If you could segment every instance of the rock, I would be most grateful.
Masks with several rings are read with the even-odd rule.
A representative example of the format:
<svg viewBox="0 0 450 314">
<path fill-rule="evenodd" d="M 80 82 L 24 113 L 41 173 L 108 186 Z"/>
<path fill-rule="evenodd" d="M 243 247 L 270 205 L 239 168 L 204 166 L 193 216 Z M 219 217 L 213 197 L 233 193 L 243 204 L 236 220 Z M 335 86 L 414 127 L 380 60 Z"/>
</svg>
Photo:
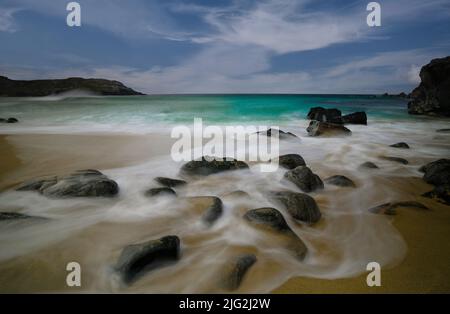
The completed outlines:
<svg viewBox="0 0 450 314">
<path fill-rule="evenodd" d="M 407 165 L 409 163 L 406 159 L 398 157 L 386 156 L 380 156 L 380 158 L 385 160 L 401 163 L 405 165 Z"/>
<path fill-rule="evenodd" d="M 79 170 L 67 176 L 49 177 L 29 181 L 24 183 L 17 188 L 18 191 L 36 191 L 46 196 L 59 198 L 70 197 L 111 197 L 117 195 L 119 191 L 119 188 L 117 183 L 101 173 L 100 171 L 89 169 L 87 170 Z"/>
<path fill-rule="evenodd" d="M 432 190 L 421 195 L 424 197 L 434 199 L 441 203 L 448 205 L 450 205 L 450 185 L 440 185 L 442 186 L 437 186 Z"/>
<path fill-rule="evenodd" d="M 297 258 L 303 260 L 307 252 L 306 246 L 302 240 L 296 235 L 288 225 L 283 216 L 277 209 L 273 208 L 259 208 L 250 210 L 244 215 L 244 219 L 254 226 L 261 228 L 265 228 L 275 232 L 283 234 L 288 237 L 289 241 L 288 248 L 294 252 Z"/>
<path fill-rule="evenodd" d="M 343 124 L 352 124 L 367 125 L 367 116 L 365 112 L 357 112 L 342 116 L 340 120 Z M 339 120 L 334 120 L 336 121 L 331 121 L 335 123 L 339 121 Z"/>
<path fill-rule="evenodd" d="M 305 166 L 306 164 L 304 160 L 300 155 L 296 154 L 286 154 L 288 155 L 283 155 L 278 158 L 278 161 L 279 165 L 287 169 L 293 169 L 299 166 Z"/>
<path fill-rule="evenodd" d="M 318 189 L 323 189 L 324 185 L 322 181 L 319 176 L 313 173 L 307 166 L 301 166 L 296 168 L 285 173 L 284 178 L 285 178 L 293 183 L 303 191 L 306 192 L 312 192 Z"/>
<path fill-rule="evenodd" d="M 161 187 L 163 188 L 153 188 L 149 189 L 145 192 L 145 196 L 150 197 L 165 195 L 171 195 L 175 196 L 176 194 L 176 193 L 173 189 L 165 187 Z"/>
<path fill-rule="evenodd" d="M 166 236 L 159 239 L 150 241 L 143 243 L 126 246 L 123 250 L 119 258 L 115 268 L 117 272 L 121 275 L 123 281 L 128 284 L 132 283 L 140 276 L 147 272 L 162 266 L 168 263 L 177 261 L 180 256 L 180 239 L 176 236 Z"/>
<path fill-rule="evenodd" d="M 132 89 L 125 86 L 121 82 L 102 79 L 87 79 L 72 77 L 74 78 L 46 80 L 32 80 L 28 81 L 22 80 L 12 80 L 0 75 L 0 96 L 21 97 L 32 97 L 46 96 L 68 92 L 74 90 L 83 90 L 92 92 L 101 95 L 142 95 L 141 93 L 137 92 Z"/>
<path fill-rule="evenodd" d="M 317 204 L 315 200 L 310 196 L 306 194 L 302 193 L 298 193 L 287 191 L 283 191 L 279 192 L 272 192 L 271 197 L 282 204 L 294 219 L 311 224 L 319 221 L 321 217 L 321 213 Z"/>
<path fill-rule="evenodd" d="M 400 142 L 392 145 L 390 145 L 390 147 L 399 148 L 408 149 L 410 148 L 408 144 L 404 142 Z"/>
<path fill-rule="evenodd" d="M 324 180 L 325 182 L 325 183 L 342 187 L 351 187 L 355 188 L 356 186 L 352 180 L 344 176 L 340 175 L 335 175 Z"/>
<path fill-rule="evenodd" d="M 332 135 L 351 135 L 351 131 L 349 129 L 342 125 L 324 122 L 315 121 L 311 121 L 307 129 L 308 135 L 311 136 Z"/>
<path fill-rule="evenodd" d="M 270 137 L 273 135 L 278 133 L 279 139 L 287 139 L 292 138 L 296 138 L 298 137 L 294 134 L 290 132 L 286 132 L 282 130 L 272 129 L 271 128 L 266 131 L 257 132 L 257 134 L 261 134 Z"/>
<path fill-rule="evenodd" d="M 420 168 L 420 171 L 424 172 L 423 180 L 428 183 L 436 186 L 445 185 L 450 185 L 450 159 L 441 159 L 430 163 Z"/>
<path fill-rule="evenodd" d="M 422 204 L 418 202 L 412 201 L 404 201 L 402 202 L 386 203 L 369 209 L 369 211 L 376 214 L 380 214 L 381 213 L 387 215 L 396 215 L 396 209 L 400 207 L 415 208 L 420 209 L 429 210 L 429 208 Z"/>
<path fill-rule="evenodd" d="M 234 170 L 245 169 L 249 168 L 245 162 L 234 159 L 221 158 L 217 160 L 214 160 L 213 157 L 204 156 L 201 160 L 197 160 L 191 161 L 187 163 L 182 166 L 181 171 L 183 174 L 192 175 L 198 175 L 205 176 L 221 172 Z"/>
<path fill-rule="evenodd" d="M 365 162 L 358 167 L 361 169 L 379 169 L 379 167 L 375 164 L 372 162 Z"/>
<path fill-rule="evenodd" d="M 21 219 L 25 219 L 34 218 L 34 217 L 28 215 L 15 212 L 0 212 L 0 221 L 5 221 Z"/>
<path fill-rule="evenodd" d="M 213 201 L 212 205 L 207 208 L 204 213 L 201 219 L 209 225 L 211 225 L 222 215 L 223 211 L 223 203 L 220 198 L 216 197 L 213 197 Z"/>
<path fill-rule="evenodd" d="M 436 132 L 441 133 L 450 133 L 450 129 L 440 129 L 436 130 Z"/>
<path fill-rule="evenodd" d="M 221 284 L 224 289 L 232 291 L 238 289 L 245 275 L 250 268 L 256 263 L 257 259 L 254 254 L 243 254 L 234 258 L 228 262 L 223 271 L 224 275 Z"/>
<path fill-rule="evenodd" d="M 341 111 L 335 108 L 330 109 L 326 109 L 322 107 L 313 107 L 315 108 L 311 108 L 307 116 L 307 119 L 312 120 L 314 120 L 322 122 L 331 122 L 331 121 L 341 117 Z"/>
<path fill-rule="evenodd" d="M 410 114 L 425 115 L 429 115 L 450 116 L 450 56 L 444 58 L 432 60 L 429 64 L 423 66 L 420 72 L 421 83 L 411 94 L 412 101 L 408 102 L 408 111 Z"/>
<path fill-rule="evenodd" d="M 154 179 L 156 180 L 155 181 L 166 187 L 170 188 L 179 186 L 187 184 L 187 182 L 183 180 L 169 178 L 163 177 L 158 177 Z"/>
<path fill-rule="evenodd" d="M 237 190 L 221 195 L 224 197 L 230 197 L 243 198 L 241 197 L 247 198 L 251 196 L 246 192 L 241 190 Z"/>
</svg>

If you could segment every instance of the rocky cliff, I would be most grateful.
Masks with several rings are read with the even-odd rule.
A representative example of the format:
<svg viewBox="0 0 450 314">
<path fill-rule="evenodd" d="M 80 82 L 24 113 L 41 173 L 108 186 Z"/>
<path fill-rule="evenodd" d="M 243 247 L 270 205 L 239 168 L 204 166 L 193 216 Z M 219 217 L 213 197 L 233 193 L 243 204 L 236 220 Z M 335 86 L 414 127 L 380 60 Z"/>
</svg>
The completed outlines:
<svg viewBox="0 0 450 314">
<path fill-rule="evenodd" d="M 422 68 L 420 72 L 421 83 L 411 94 L 411 100 L 408 105 L 408 112 L 411 114 L 427 115 L 446 116 L 450 116 L 450 56 L 447 57 L 433 60 Z"/>
<path fill-rule="evenodd" d="M 94 79 L 74 78 L 45 80 L 31 80 L 27 81 L 23 80 L 12 80 L 0 75 L 0 96 L 24 97 L 33 96 L 45 96 L 63 93 L 74 90 L 82 90 L 101 95 L 142 95 L 141 93 L 137 92 L 117 81 L 113 81 L 104 79 Z"/>
</svg>

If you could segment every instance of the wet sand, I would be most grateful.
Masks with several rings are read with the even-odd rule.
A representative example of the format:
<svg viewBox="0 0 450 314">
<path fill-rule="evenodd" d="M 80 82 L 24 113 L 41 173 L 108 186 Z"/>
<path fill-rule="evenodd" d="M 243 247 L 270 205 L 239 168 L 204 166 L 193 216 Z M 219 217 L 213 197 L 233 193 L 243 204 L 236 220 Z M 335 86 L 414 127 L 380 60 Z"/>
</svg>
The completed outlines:
<svg viewBox="0 0 450 314">
<path fill-rule="evenodd" d="M 396 216 L 388 217 L 404 238 L 408 246 L 406 258 L 398 265 L 389 269 L 382 269 L 382 287 L 367 288 L 365 275 L 352 278 L 329 280 L 315 279 L 303 277 L 292 278 L 273 291 L 275 293 L 407 293 L 450 292 L 450 268 L 448 263 L 450 259 L 450 208 L 433 201 L 420 200 L 430 207 L 430 211 L 401 208 Z M 0 136 L 1 165 L 0 172 L 0 189 L 9 187 L 23 180 L 42 175 L 66 172 L 72 170 L 87 168 L 107 169 L 140 163 L 161 150 L 161 145 L 165 145 L 169 150 L 171 143 L 165 140 L 147 136 L 67 135 L 11 135 L 9 136 Z M 404 179 L 397 182 L 399 188 L 414 192 L 418 195 L 430 189 L 428 185 L 415 179 Z M 46 269 L 46 265 L 37 259 L 32 267 L 36 269 L 43 268 L 41 274 L 52 273 L 57 277 L 65 275 L 64 269 L 54 270 Z M 32 291 L 33 287 L 16 282 L 7 285 L 7 292 Z M 15 266 L 11 265 L 13 272 L 1 278 L 13 280 L 15 272 L 28 267 L 25 262 L 21 265 L 21 258 L 14 260 Z M 70 244 L 75 247 L 82 242 L 82 238 Z M 38 271 L 35 271 L 36 282 L 42 279 Z M 47 249 L 41 254 L 59 254 Z M 89 230 L 82 237 L 89 237 Z M 55 247 L 63 246 L 63 242 Z M 46 291 L 40 286 L 40 291 Z M 29 278 L 29 283 L 34 278 Z M 107 237 L 107 231 L 103 237 Z"/>
</svg>

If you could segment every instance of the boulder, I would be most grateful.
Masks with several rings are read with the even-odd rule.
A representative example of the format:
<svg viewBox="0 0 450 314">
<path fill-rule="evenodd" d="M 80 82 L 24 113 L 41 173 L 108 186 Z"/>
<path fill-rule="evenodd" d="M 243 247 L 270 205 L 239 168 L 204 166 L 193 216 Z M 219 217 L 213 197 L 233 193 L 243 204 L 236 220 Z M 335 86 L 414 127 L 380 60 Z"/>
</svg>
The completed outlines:
<svg viewBox="0 0 450 314">
<path fill-rule="evenodd" d="M 341 118 L 341 111 L 335 108 L 330 109 L 326 109 L 322 107 L 313 107 L 315 108 L 311 108 L 307 116 L 307 119 L 312 120 L 314 120 L 324 122 L 330 122 L 337 119 L 336 118 Z"/>
<path fill-rule="evenodd" d="M 444 185 L 450 185 L 450 159 L 441 159 L 430 163 L 420 168 L 420 171 L 424 172 L 423 180 L 430 184 L 437 186 Z"/>
<path fill-rule="evenodd" d="M 257 259 L 254 254 L 242 254 L 228 261 L 224 268 L 222 272 L 224 274 L 222 280 L 221 285 L 224 289 L 232 291 L 238 289 L 245 275 L 250 268 L 256 263 Z"/>
<path fill-rule="evenodd" d="M 365 112 L 356 112 L 346 115 L 342 116 L 340 119 L 341 123 L 346 124 L 352 124 L 367 125 L 367 116 Z M 339 119 L 335 120 L 330 121 L 336 123 L 339 122 Z"/>
<path fill-rule="evenodd" d="M 371 162 L 366 162 L 362 163 L 359 167 L 359 169 L 379 169 L 379 168 L 375 163 Z"/>
<path fill-rule="evenodd" d="M 156 176 L 155 181 L 166 187 L 171 188 L 187 184 L 187 182 L 183 180 L 177 179 L 168 178 L 164 177 L 157 177 Z"/>
<path fill-rule="evenodd" d="M 355 188 L 356 186 L 352 180 L 344 176 L 340 175 L 336 175 L 325 179 L 325 183 L 337 186 L 344 187 L 351 187 Z"/>
<path fill-rule="evenodd" d="M 395 162 L 405 164 L 403 165 L 407 165 L 409 163 L 406 159 L 398 157 L 386 156 L 380 156 L 380 158 L 386 160 Z"/>
<path fill-rule="evenodd" d="M 79 170 L 66 176 L 57 176 L 31 180 L 24 183 L 17 188 L 18 191 L 36 191 L 46 196 L 58 198 L 71 197 L 111 197 L 117 195 L 119 191 L 119 187 L 117 183 L 106 176 L 97 170 L 87 169 L 89 170 Z"/>
<path fill-rule="evenodd" d="M 351 131 L 343 125 L 331 123 L 315 121 L 311 121 L 307 129 L 306 129 L 308 133 L 309 136 L 319 136 L 324 135 L 328 136 L 333 135 L 351 135 Z"/>
<path fill-rule="evenodd" d="M 226 158 L 220 158 L 216 160 L 212 157 L 205 156 L 198 160 L 190 161 L 182 166 L 181 171 L 182 174 L 191 175 L 196 175 L 205 176 L 226 171 L 245 169 L 249 168 L 245 162 L 234 159 Z"/>
<path fill-rule="evenodd" d="M 259 208 L 250 210 L 244 215 L 244 219 L 253 225 L 257 227 L 267 229 L 279 233 L 287 237 L 288 241 L 288 249 L 292 251 L 298 259 L 303 260 L 307 252 L 307 248 L 303 241 L 296 235 L 288 225 L 283 216 L 277 209 L 273 208 Z"/>
<path fill-rule="evenodd" d="M 166 236 L 156 240 L 152 240 L 144 243 L 130 245 L 125 247 L 122 252 L 114 269 L 120 274 L 123 281 L 128 284 L 132 283 L 140 276 L 147 272 L 167 264 L 168 263 L 177 261 L 180 256 L 180 241 L 178 237 L 170 235 L 172 236 Z"/>
<path fill-rule="evenodd" d="M 426 115 L 450 116 L 450 56 L 444 58 L 432 60 L 429 64 L 423 66 L 420 72 L 421 83 L 411 94 L 412 101 L 408 102 L 408 110 L 409 114 Z"/>
<path fill-rule="evenodd" d="M 408 144 L 404 142 L 400 142 L 395 144 L 390 145 L 390 147 L 399 148 L 405 149 L 409 149 L 410 148 Z"/>
<path fill-rule="evenodd" d="M 302 193 L 298 193 L 287 191 L 282 191 L 278 192 L 272 192 L 270 197 L 282 204 L 294 219 L 311 224 L 319 221 L 321 217 L 321 213 L 317 204 L 315 200 L 310 196 L 306 194 Z"/>
<path fill-rule="evenodd" d="M 1 118 L 0 119 L 0 123 L 17 123 L 18 121 L 18 119 L 11 117 L 7 119 Z"/>
<path fill-rule="evenodd" d="M 434 199 L 441 203 L 448 205 L 450 205 L 450 185 L 440 185 L 442 186 L 437 186 L 432 190 L 421 195 L 424 197 Z"/>
<path fill-rule="evenodd" d="M 223 211 L 223 203 L 220 198 L 216 197 L 212 197 L 213 199 L 212 205 L 207 208 L 202 216 L 202 220 L 209 225 L 211 225 L 222 215 Z"/>
<path fill-rule="evenodd" d="M 296 154 L 287 154 L 279 157 L 278 160 L 279 165 L 287 169 L 293 169 L 300 166 L 306 166 L 306 164 L 304 160 L 300 155 Z"/>
<path fill-rule="evenodd" d="M 162 187 L 160 188 L 153 188 L 149 189 L 145 192 L 145 196 L 150 197 L 165 195 L 171 195 L 175 196 L 176 194 L 176 193 L 173 189 L 166 187 Z"/>
<path fill-rule="evenodd" d="M 418 202 L 414 201 L 404 201 L 402 202 L 385 203 L 369 209 L 369 211 L 376 214 L 380 214 L 381 213 L 387 215 L 396 215 L 397 211 L 395 210 L 400 207 L 413 208 L 420 209 L 429 210 L 429 208 L 422 204 Z"/>
<path fill-rule="evenodd" d="M 322 181 L 319 176 L 315 174 L 306 166 L 301 166 L 291 170 L 287 171 L 284 176 L 285 178 L 293 183 L 303 191 L 306 192 L 312 192 L 318 189 L 323 189 L 324 185 Z"/>
</svg>

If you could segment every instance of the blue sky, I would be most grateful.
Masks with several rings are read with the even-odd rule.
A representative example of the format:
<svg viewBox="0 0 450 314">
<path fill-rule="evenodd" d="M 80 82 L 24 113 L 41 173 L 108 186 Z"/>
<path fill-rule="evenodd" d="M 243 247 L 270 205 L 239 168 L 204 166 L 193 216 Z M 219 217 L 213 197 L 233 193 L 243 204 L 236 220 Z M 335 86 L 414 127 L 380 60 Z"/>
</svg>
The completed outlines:
<svg viewBox="0 0 450 314">
<path fill-rule="evenodd" d="M 0 74 L 16 79 L 61 78 L 72 76 L 97 77 L 119 80 L 129 86 L 146 93 L 375 93 L 409 91 L 418 83 L 420 67 L 434 58 L 450 55 L 450 0 L 381 0 L 382 26 L 371 28 L 366 25 L 366 6 L 371 1 L 315 0 L 185 0 L 80 0 L 82 26 L 70 28 L 66 24 L 66 6 L 69 1 L 59 0 L 0 0 Z"/>
</svg>

